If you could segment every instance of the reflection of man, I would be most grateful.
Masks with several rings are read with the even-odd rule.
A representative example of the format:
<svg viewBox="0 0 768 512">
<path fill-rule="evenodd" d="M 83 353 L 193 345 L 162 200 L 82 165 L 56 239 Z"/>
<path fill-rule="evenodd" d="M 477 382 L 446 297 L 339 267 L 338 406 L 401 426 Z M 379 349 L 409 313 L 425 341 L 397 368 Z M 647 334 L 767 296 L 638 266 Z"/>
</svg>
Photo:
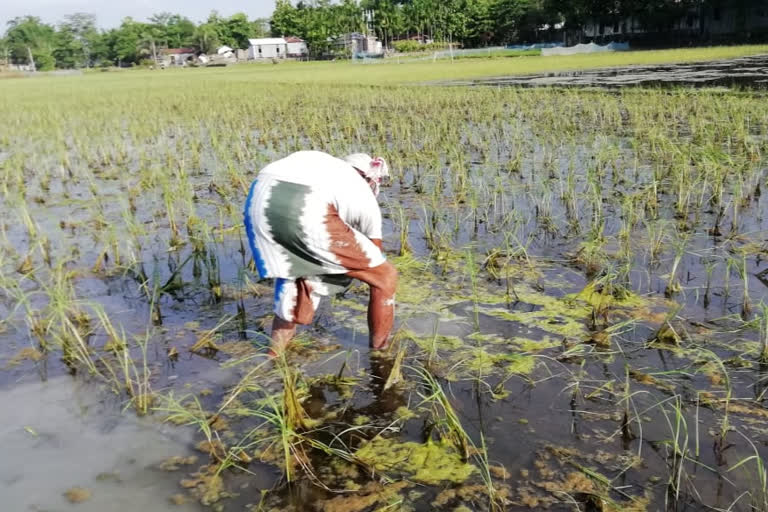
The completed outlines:
<svg viewBox="0 0 768 512">
<path fill-rule="evenodd" d="M 370 285 L 368 317 L 370 346 L 377 350 L 387 346 L 394 319 L 394 297 L 398 272 L 385 258 L 381 249 L 382 228 L 381 213 L 376 199 L 382 178 L 388 176 L 387 163 L 381 158 L 372 159 L 366 154 L 351 154 L 342 160 L 321 152 L 302 151 L 270 164 L 263 169 L 251 186 L 244 210 L 246 232 L 260 278 L 275 278 L 275 316 L 272 333 L 272 351 L 279 354 L 295 335 L 296 324 L 307 324 L 311 322 L 321 297 L 340 291 L 354 278 Z"/>
</svg>

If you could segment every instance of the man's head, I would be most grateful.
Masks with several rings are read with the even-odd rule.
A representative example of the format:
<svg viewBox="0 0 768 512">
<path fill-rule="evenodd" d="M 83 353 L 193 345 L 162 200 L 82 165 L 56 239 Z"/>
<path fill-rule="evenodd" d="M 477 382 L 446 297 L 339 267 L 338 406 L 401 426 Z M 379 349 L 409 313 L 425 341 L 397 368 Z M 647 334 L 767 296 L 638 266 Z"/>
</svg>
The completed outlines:
<svg viewBox="0 0 768 512">
<path fill-rule="evenodd" d="M 368 182 L 376 196 L 378 196 L 382 179 L 389 176 L 388 166 L 384 159 L 379 157 L 375 158 L 371 158 L 368 154 L 361 153 L 349 154 L 343 159 L 358 171 L 363 178 Z"/>
</svg>

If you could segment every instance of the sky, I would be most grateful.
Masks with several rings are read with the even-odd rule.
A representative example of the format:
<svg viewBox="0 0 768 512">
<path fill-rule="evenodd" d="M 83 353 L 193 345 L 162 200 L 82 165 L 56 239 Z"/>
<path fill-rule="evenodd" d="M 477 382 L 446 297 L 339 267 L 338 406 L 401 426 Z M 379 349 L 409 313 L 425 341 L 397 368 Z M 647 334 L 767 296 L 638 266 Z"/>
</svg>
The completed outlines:
<svg viewBox="0 0 768 512">
<path fill-rule="evenodd" d="M 130 16 L 139 21 L 143 21 L 152 14 L 165 11 L 186 16 L 196 23 L 206 19 L 211 10 L 215 9 L 223 16 L 228 16 L 238 12 L 245 12 L 250 19 L 270 16 L 274 8 L 275 0 L 127 0 L 0 0 L 0 36 L 5 30 L 7 21 L 18 16 L 31 15 L 39 17 L 46 23 L 56 24 L 67 14 L 82 12 L 95 14 L 99 28 L 113 28 L 118 26 L 124 17 Z"/>
</svg>

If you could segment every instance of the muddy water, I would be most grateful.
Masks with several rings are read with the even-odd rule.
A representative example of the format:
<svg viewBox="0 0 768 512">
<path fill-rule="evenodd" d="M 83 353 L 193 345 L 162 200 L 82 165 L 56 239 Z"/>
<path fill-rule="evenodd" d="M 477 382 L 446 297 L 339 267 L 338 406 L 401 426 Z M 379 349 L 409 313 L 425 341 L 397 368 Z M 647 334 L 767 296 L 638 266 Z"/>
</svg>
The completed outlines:
<svg viewBox="0 0 768 512">
<path fill-rule="evenodd" d="M 0 391 L 0 406 L 4 414 L 0 428 L 0 449 L 2 456 L 0 467 L 0 493 L 3 511 L 52 511 L 75 510 L 99 512 L 109 510 L 125 512 L 139 510 L 158 512 L 168 510 L 171 496 L 178 493 L 178 476 L 157 467 L 166 457 L 191 455 L 190 447 L 195 435 L 191 429 L 159 424 L 156 420 L 138 418 L 123 411 L 124 404 L 90 384 L 79 382 L 63 375 L 43 382 L 27 382 Z M 89 495 L 82 503 L 72 504 L 64 494 L 74 488 L 84 489 Z M 179 510 L 194 511 L 203 509 L 197 503 L 189 502 L 178 506 Z"/>
</svg>

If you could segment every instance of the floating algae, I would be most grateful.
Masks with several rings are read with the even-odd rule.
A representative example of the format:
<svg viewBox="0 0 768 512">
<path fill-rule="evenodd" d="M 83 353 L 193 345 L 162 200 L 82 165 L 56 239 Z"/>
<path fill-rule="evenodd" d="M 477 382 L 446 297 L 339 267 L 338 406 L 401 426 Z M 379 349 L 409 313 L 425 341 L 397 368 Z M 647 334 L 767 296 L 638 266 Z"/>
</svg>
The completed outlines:
<svg viewBox="0 0 768 512">
<path fill-rule="evenodd" d="M 466 364 L 469 369 L 476 372 L 488 373 L 497 367 L 503 367 L 508 375 L 516 374 L 520 375 L 532 373 L 535 367 L 535 357 L 512 353 L 492 354 L 479 347 L 465 353 L 468 358 Z"/>
<path fill-rule="evenodd" d="M 40 351 L 33 347 L 27 347 L 22 349 L 9 359 L 5 367 L 3 368 L 8 369 L 20 365 L 22 362 L 27 361 L 37 362 L 43 359 L 44 355 Z"/>
<path fill-rule="evenodd" d="M 479 300 L 486 305 L 479 308 L 480 312 L 502 320 L 519 323 L 530 328 L 536 328 L 556 336 L 584 339 L 589 337 L 588 321 L 594 314 L 607 315 L 609 311 L 621 317 L 643 321 L 656 320 L 659 315 L 652 312 L 653 306 L 666 307 L 669 303 L 652 300 L 623 290 L 621 294 L 609 294 L 597 289 L 596 283 L 590 283 L 579 293 L 567 295 L 561 298 L 551 296 L 520 285 L 517 294 L 520 301 L 538 307 L 532 311 L 519 311 L 495 306 L 506 302 L 506 297 L 492 294 L 483 294 Z"/>
<path fill-rule="evenodd" d="M 84 502 L 91 498 L 92 494 L 90 490 L 80 487 L 73 487 L 66 491 L 64 495 L 70 503 L 76 504 Z"/>
<path fill-rule="evenodd" d="M 207 465 L 202 467 L 189 478 L 180 481 L 181 486 L 190 490 L 191 495 L 200 501 L 200 503 L 207 506 L 217 502 L 221 499 L 229 497 L 229 493 L 225 491 L 223 480 L 219 474 L 220 468 L 216 465 Z"/>
<path fill-rule="evenodd" d="M 158 469 L 171 472 L 179 470 L 183 466 L 195 464 L 198 460 L 197 456 L 192 455 L 190 456 L 173 456 L 168 458 L 163 461 L 158 465 Z"/>
<path fill-rule="evenodd" d="M 475 467 L 462 461 L 460 454 L 447 443 L 429 441 L 425 444 L 410 442 L 401 443 L 395 440 L 381 437 L 377 437 L 362 446 L 355 454 L 359 459 L 380 471 L 390 474 L 397 473 L 407 477 L 411 480 L 426 484 L 434 485 L 444 481 L 456 483 L 464 482 L 475 471 Z"/>
<path fill-rule="evenodd" d="M 397 482 L 386 485 L 383 485 L 376 482 L 370 482 L 363 487 L 359 492 L 351 495 L 343 496 L 338 496 L 323 503 L 319 508 L 324 512 L 359 512 L 365 510 L 378 503 L 388 503 L 393 499 L 398 497 L 400 492 L 411 484 L 407 482 Z"/>
<path fill-rule="evenodd" d="M 447 509 L 447 505 L 459 503 L 468 503 L 475 504 L 480 502 L 487 501 L 488 493 L 487 485 L 481 484 L 453 486 L 443 490 L 435 497 L 431 504 L 434 508 L 441 509 Z M 509 489 L 505 486 L 500 486 L 497 490 L 497 496 L 505 501 L 509 494 Z M 464 505 L 459 505 L 452 509 L 454 512 L 463 511 L 469 511 L 473 510 Z"/>
</svg>

